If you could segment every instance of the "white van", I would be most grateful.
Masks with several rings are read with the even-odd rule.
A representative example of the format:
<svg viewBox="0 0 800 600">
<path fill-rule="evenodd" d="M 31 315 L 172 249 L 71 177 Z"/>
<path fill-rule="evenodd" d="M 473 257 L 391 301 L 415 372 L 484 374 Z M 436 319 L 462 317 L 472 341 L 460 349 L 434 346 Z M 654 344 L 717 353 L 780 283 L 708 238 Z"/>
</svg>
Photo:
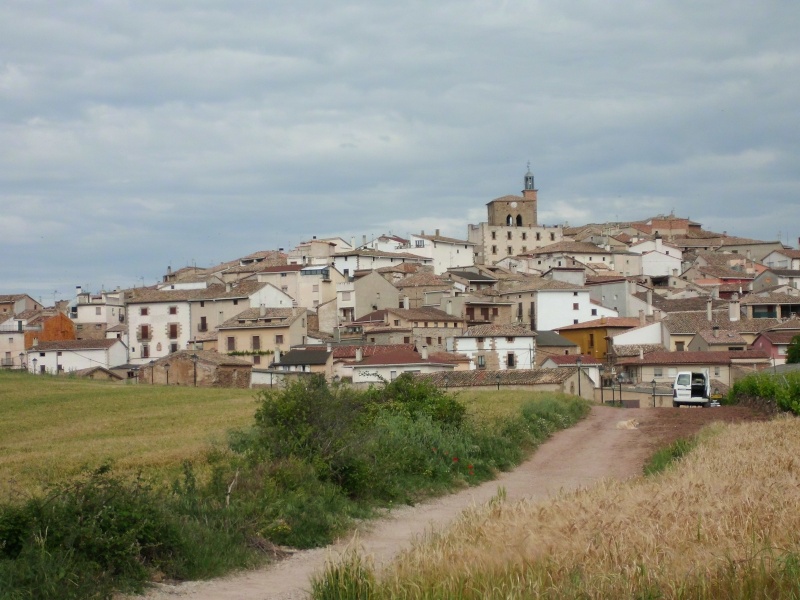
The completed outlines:
<svg viewBox="0 0 800 600">
<path fill-rule="evenodd" d="M 686 371 L 677 373 L 673 386 L 673 407 L 678 407 L 681 405 L 700 405 L 704 407 L 710 406 L 710 379 L 709 370 L 692 372 Z"/>
</svg>

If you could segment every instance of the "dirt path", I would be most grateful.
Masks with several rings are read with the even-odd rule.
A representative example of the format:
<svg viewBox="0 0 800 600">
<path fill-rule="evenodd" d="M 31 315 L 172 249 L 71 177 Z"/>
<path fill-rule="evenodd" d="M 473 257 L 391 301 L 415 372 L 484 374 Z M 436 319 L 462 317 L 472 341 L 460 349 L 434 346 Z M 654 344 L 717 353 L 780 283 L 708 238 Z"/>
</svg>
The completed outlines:
<svg viewBox="0 0 800 600">
<path fill-rule="evenodd" d="M 286 600 L 306 598 L 310 577 L 322 569 L 327 558 L 341 554 L 347 547 L 355 544 L 379 566 L 410 545 L 414 538 L 429 529 L 444 527 L 470 505 L 485 503 L 495 495 L 499 487 L 505 488 L 508 499 L 543 498 L 563 490 L 567 491 L 586 486 L 603 477 L 625 478 L 640 474 L 645 461 L 657 446 L 694 431 L 712 419 L 737 420 L 758 418 L 750 412 L 732 412 L 727 408 L 709 410 L 697 409 L 625 409 L 595 406 L 589 417 L 570 429 L 558 433 L 540 447 L 532 457 L 513 471 L 503 474 L 497 479 L 457 493 L 410 507 L 397 508 L 387 517 L 367 524 L 357 534 L 330 547 L 300 552 L 267 568 L 210 581 L 182 583 L 178 585 L 160 585 L 146 596 L 146 600 L 171 600 L 175 598 L 198 600 Z M 638 425 L 634 428 L 629 428 L 634 420 Z"/>
</svg>

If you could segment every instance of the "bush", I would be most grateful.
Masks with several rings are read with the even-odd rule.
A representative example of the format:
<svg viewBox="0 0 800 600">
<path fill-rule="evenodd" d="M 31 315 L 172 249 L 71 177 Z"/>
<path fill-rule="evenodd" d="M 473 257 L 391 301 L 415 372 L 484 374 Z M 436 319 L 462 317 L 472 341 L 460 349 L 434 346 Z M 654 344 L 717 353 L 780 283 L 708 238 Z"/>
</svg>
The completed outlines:
<svg viewBox="0 0 800 600">
<path fill-rule="evenodd" d="M 113 477 L 107 467 L 103 467 L 72 483 L 55 488 L 44 498 L 31 500 L 20 506 L 0 506 L 0 533 L 2 556 L 5 561 L 3 577 L 9 578 L 15 587 L 24 589 L 37 578 L 48 583 L 57 593 L 62 586 L 66 591 L 95 587 L 105 589 L 113 582 L 123 588 L 140 589 L 152 571 L 157 570 L 174 575 L 181 573 L 180 552 L 182 543 L 179 522 L 164 510 L 162 500 L 142 481 L 127 483 Z"/>
<path fill-rule="evenodd" d="M 777 374 L 766 372 L 759 373 L 750 375 L 734 383 L 730 395 L 735 401 L 745 398 L 758 398 L 774 402 L 780 410 L 793 412 L 795 414 L 800 414 L 800 372 L 791 372 L 783 374 Z"/>
</svg>

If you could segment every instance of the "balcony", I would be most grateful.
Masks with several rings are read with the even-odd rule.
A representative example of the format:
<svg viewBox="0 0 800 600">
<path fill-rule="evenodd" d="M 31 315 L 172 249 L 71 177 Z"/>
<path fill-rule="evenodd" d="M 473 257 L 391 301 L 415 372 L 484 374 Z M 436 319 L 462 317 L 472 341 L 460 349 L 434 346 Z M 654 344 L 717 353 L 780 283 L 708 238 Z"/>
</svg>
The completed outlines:
<svg viewBox="0 0 800 600">
<path fill-rule="evenodd" d="M 1 359 L 0 360 L 0 367 L 13 367 L 14 365 L 14 359 L 12 358 L 3 358 Z"/>
</svg>

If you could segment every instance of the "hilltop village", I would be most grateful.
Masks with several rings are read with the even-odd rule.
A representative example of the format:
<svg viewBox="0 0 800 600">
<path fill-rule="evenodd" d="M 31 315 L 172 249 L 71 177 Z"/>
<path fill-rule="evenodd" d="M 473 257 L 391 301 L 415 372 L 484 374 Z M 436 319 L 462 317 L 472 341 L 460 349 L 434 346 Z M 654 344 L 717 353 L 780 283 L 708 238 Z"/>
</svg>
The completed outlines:
<svg viewBox="0 0 800 600">
<path fill-rule="evenodd" d="M 550 226 L 538 224 L 538 193 L 529 169 L 521 195 L 504 195 L 487 203 L 486 222 L 469 225 L 465 240 L 442 236 L 438 230 L 401 237 L 390 234 L 356 240 L 311 237 L 291 249 L 262 250 L 215 266 L 168 268 L 158 286 L 92 291 L 76 288 L 75 297 L 46 308 L 27 294 L 0 295 L 0 352 L 2 367 L 40 374 L 83 376 L 144 384 L 254 387 L 282 385 L 315 372 L 331 380 L 367 386 L 411 371 L 452 389 L 476 386 L 524 386 L 591 396 L 599 386 L 639 386 L 668 388 L 678 371 L 706 369 L 721 393 L 743 374 L 784 364 L 788 344 L 800 330 L 800 252 L 777 241 L 752 240 L 706 230 L 702 224 L 673 214 L 653 216 L 642 221 Z"/>
</svg>

